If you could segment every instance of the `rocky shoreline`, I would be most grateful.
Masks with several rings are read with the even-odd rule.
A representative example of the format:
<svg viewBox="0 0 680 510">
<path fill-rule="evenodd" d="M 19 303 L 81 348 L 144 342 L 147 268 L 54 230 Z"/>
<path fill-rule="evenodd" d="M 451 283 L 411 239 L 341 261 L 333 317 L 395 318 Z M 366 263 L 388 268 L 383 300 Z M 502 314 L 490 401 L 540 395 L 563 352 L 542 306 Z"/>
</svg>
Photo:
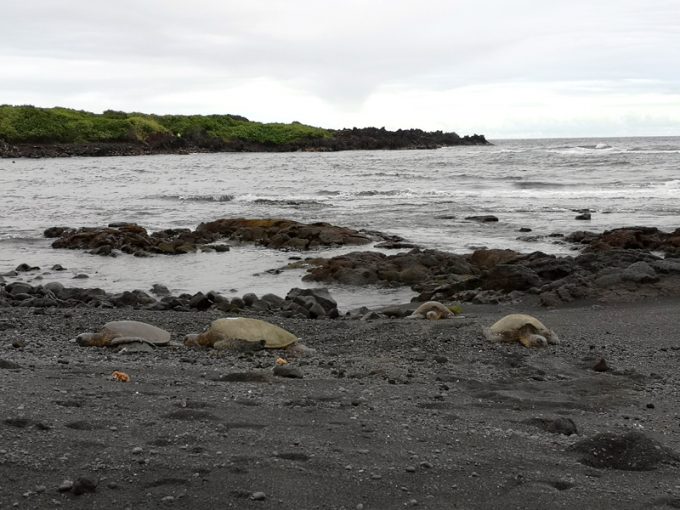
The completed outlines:
<svg viewBox="0 0 680 510">
<path fill-rule="evenodd" d="M 601 233 L 576 231 L 562 240 L 580 251 L 573 256 L 559 256 L 536 252 L 525 254 L 510 250 L 479 249 L 464 256 L 411 245 L 403 239 L 377 232 L 358 231 L 325 223 L 306 224 L 282 219 L 225 218 L 200 224 L 196 229 L 172 229 L 149 233 L 139 225 L 124 223 L 100 227 L 50 227 L 44 236 L 55 239 L 52 245 L 55 249 L 80 249 L 95 255 L 176 256 L 197 251 L 228 251 L 230 243 L 252 243 L 293 254 L 288 265 L 270 271 L 279 272 L 294 268 L 307 270 L 302 280 L 326 285 L 404 287 L 417 292 L 414 302 L 436 301 L 459 304 L 526 303 L 550 308 L 581 302 L 616 302 L 680 296 L 680 229 L 670 232 L 644 227 L 621 228 Z M 40 277 L 40 269 L 23 265 L 0 276 L 0 306 L 50 307 L 54 306 L 131 307 L 161 310 L 203 310 L 211 308 L 232 312 L 254 307 L 256 311 L 278 314 L 285 317 L 327 317 L 309 301 L 305 309 L 293 306 L 288 296 L 265 295 L 260 297 L 251 294 L 229 298 L 209 289 L 190 295 L 171 296 L 167 290 L 138 289 L 111 295 L 100 289 L 68 289 L 57 283 L 33 286 L 25 281 L 11 281 L 22 273 Z M 328 258 L 308 254 L 319 248 L 370 245 L 398 251 L 394 255 L 372 250 L 352 252 Z M 388 307 L 378 312 L 390 316 L 404 316 Z M 317 312 L 308 313 L 313 306 Z"/>
<path fill-rule="evenodd" d="M 180 154 L 226 152 L 293 152 L 304 151 L 325 152 L 355 150 L 393 150 L 416 149 L 435 149 L 448 146 L 471 145 L 490 145 L 483 135 L 466 135 L 461 137 L 455 133 L 427 132 L 417 129 L 391 131 L 375 128 L 355 128 L 328 131 L 333 135 L 329 138 L 311 138 L 289 143 L 260 143 L 242 140 L 226 141 L 215 138 L 207 138 L 201 141 L 191 141 L 180 137 L 166 136 L 156 137 L 143 142 L 25 143 L 10 144 L 0 139 L 0 158 L 30 158 L 122 156 L 134 156 L 158 154 Z"/>
</svg>

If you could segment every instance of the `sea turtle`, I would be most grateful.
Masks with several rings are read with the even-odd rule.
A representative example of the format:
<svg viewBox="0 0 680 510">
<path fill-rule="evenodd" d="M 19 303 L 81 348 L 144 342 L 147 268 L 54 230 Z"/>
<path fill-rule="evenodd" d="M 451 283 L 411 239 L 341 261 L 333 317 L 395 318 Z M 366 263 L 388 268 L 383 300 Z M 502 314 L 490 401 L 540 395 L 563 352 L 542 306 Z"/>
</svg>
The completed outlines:
<svg viewBox="0 0 680 510">
<path fill-rule="evenodd" d="M 82 346 L 95 346 L 99 347 L 108 346 L 121 346 L 125 344 L 136 343 L 150 344 L 154 346 L 164 346 L 169 344 L 171 336 L 169 332 L 155 326 L 139 321 L 126 320 L 107 322 L 98 333 L 83 333 L 77 336 L 75 341 Z"/>
<path fill-rule="evenodd" d="M 483 328 L 484 334 L 488 340 L 496 342 L 519 342 L 526 347 L 542 347 L 551 344 L 558 344 L 559 340 L 558 336 L 535 317 L 524 314 L 510 314 L 502 318 L 490 327 Z"/>
<path fill-rule="evenodd" d="M 296 336 L 280 327 L 262 320 L 238 317 L 240 318 L 223 318 L 214 320 L 205 331 L 199 334 L 190 334 L 185 337 L 184 344 L 189 347 L 203 346 L 223 350 L 249 351 L 264 349 L 285 349 L 296 356 L 315 351 L 301 344 Z"/>
<path fill-rule="evenodd" d="M 452 317 L 455 315 L 451 310 L 441 303 L 436 301 L 429 301 L 422 304 L 410 315 L 405 318 L 410 319 L 422 319 L 437 320 Z"/>
</svg>

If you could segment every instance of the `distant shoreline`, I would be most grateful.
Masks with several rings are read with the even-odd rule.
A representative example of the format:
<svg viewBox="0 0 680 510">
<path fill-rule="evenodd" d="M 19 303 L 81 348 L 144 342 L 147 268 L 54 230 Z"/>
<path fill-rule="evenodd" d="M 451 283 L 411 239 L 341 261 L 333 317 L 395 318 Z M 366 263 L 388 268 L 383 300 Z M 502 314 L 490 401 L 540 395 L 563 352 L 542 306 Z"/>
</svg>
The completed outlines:
<svg viewBox="0 0 680 510">
<path fill-rule="evenodd" d="M 327 152 L 355 150 L 433 149 L 447 146 L 468 145 L 490 145 L 483 135 L 468 135 L 461 137 L 456 132 L 427 131 L 412 129 L 391 131 L 374 127 L 333 130 L 293 122 L 289 123 L 259 123 L 238 115 L 155 115 L 107 110 L 101 114 L 63 108 L 44 108 L 3 105 L 0 109 L 0 158 L 40 158 L 82 156 L 118 156 L 160 154 L 184 154 L 200 152 Z"/>
<path fill-rule="evenodd" d="M 239 142 L 225 143 L 215 147 L 209 147 L 187 144 L 144 144 L 103 142 L 105 143 L 34 143 L 10 144 L 0 140 L 0 158 L 10 159 L 29 158 L 88 157 L 134 156 L 167 154 L 172 155 L 185 155 L 195 153 L 243 153 L 334 152 L 356 150 L 428 150 L 454 146 L 493 145 L 482 135 L 463 136 L 458 143 L 438 143 L 424 139 L 415 143 L 394 141 L 384 141 L 369 139 L 360 139 L 349 141 L 341 140 L 324 143 L 304 142 L 280 145 L 263 144 L 251 142 Z"/>
</svg>

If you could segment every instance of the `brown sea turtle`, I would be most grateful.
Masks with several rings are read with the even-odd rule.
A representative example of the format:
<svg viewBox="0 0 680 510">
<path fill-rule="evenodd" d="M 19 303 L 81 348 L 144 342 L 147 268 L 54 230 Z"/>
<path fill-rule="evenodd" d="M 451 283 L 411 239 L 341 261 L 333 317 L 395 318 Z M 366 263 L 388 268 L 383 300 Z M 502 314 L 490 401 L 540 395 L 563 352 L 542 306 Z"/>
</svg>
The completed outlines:
<svg viewBox="0 0 680 510">
<path fill-rule="evenodd" d="M 452 317 L 455 315 L 451 310 L 441 303 L 436 301 L 429 301 L 422 304 L 410 315 L 405 318 L 410 319 L 421 319 L 438 320 Z"/>
<path fill-rule="evenodd" d="M 205 331 L 199 334 L 190 334 L 185 337 L 184 344 L 189 347 L 211 347 L 216 349 L 227 350 L 248 351 L 264 349 L 284 349 L 293 355 L 312 354 L 314 350 L 301 344 L 297 336 L 280 327 L 262 320 L 238 317 L 240 318 L 223 318 L 213 321 Z"/>
<path fill-rule="evenodd" d="M 490 327 L 483 328 L 484 334 L 488 340 L 496 342 L 503 342 L 507 343 L 518 342 L 527 347 L 542 347 L 551 344 L 559 344 L 559 337 L 551 330 L 546 327 L 541 321 L 532 316 L 524 314 L 510 314 L 502 318 Z"/>
<path fill-rule="evenodd" d="M 169 344 L 171 336 L 169 332 L 155 326 L 143 322 L 130 320 L 123 320 L 109 322 L 104 325 L 101 330 L 95 333 L 88 332 L 80 334 L 76 338 L 76 342 L 82 346 L 95 346 L 99 347 L 108 346 L 121 346 L 125 344 L 136 343 L 143 343 L 155 346 L 163 346 Z"/>
</svg>

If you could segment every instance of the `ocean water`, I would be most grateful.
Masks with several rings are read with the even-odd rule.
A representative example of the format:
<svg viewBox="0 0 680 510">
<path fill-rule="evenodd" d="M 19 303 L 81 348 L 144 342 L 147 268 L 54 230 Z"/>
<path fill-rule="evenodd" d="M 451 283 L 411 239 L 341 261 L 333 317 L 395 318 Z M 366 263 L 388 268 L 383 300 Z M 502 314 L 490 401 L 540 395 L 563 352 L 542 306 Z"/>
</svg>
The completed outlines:
<svg viewBox="0 0 680 510">
<path fill-rule="evenodd" d="M 343 226 L 394 233 L 420 245 L 463 254 L 479 247 L 510 248 L 523 252 L 573 253 L 573 248 L 550 236 L 580 230 L 599 230 L 640 224 L 670 230 L 680 226 L 680 137 L 667 138 L 512 140 L 493 141 L 493 146 L 456 147 L 419 151 L 353 151 L 333 153 L 229 153 L 127 157 L 0 160 L 0 274 L 24 262 L 42 267 L 43 271 L 22 275 L 23 280 L 60 281 L 69 286 L 97 286 L 110 291 L 149 289 L 153 283 L 165 283 L 174 293 L 215 290 L 230 295 L 273 292 L 283 296 L 293 286 L 315 286 L 301 282 L 302 269 L 274 275 L 266 271 L 284 266 L 292 254 L 250 246 L 236 246 L 228 253 L 201 253 L 172 257 L 137 258 L 125 255 L 113 259 L 74 251 L 53 249 L 41 233 L 50 226 L 101 226 L 116 221 L 136 222 L 150 230 L 180 227 L 195 228 L 200 222 L 225 217 L 282 217 L 304 222 L 325 221 Z M 337 286 L 330 289 L 342 308 L 407 301 L 413 295 L 409 290 L 350 289 Z M 480 223 L 464 219 L 469 215 L 497 215 L 498 223 Z M 592 210 L 591 221 L 575 220 L 576 210 Z M 59 262 L 69 270 L 55 274 L 46 269 Z M 327 257 L 347 250 L 341 249 L 314 253 Z M 78 273 L 89 274 L 89 280 L 69 280 Z M 529 234 L 518 233 L 521 227 L 533 229 Z"/>
</svg>

